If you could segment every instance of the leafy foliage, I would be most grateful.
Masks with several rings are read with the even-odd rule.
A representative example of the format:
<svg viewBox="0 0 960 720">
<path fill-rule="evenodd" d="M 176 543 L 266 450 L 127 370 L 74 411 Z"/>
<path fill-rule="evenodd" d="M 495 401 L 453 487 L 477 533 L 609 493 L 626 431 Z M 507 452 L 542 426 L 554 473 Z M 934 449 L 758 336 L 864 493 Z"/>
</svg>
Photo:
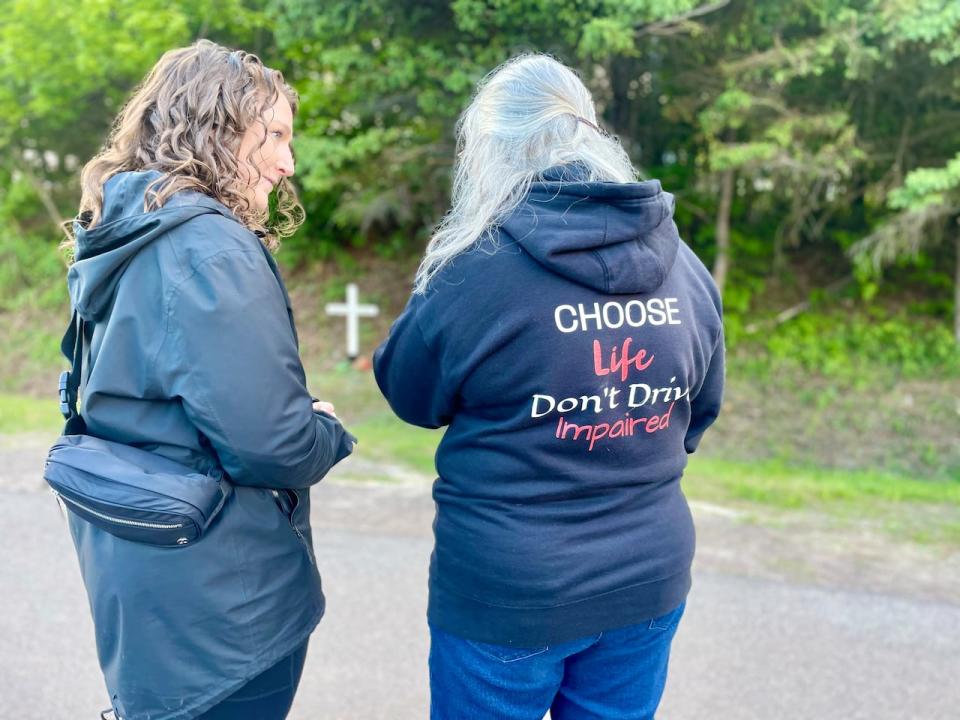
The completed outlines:
<svg viewBox="0 0 960 720">
<path fill-rule="evenodd" d="M 710 267 L 722 259 L 730 266 L 724 293 L 732 341 L 754 342 L 744 328 L 849 277 L 861 302 L 875 303 L 899 291 L 923 295 L 935 326 L 955 304 L 944 267 L 957 262 L 954 244 L 960 192 L 960 8 L 944 0 L 737 0 L 174 0 L 78 0 L 0 0 L 0 259 L 0 308 L 21 307 L 30 298 L 54 305 L 63 301 L 56 256 L 56 223 L 76 209 L 78 168 L 100 145 L 125 97 L 163 51 L 203 36 L 260 53 L 268 63 L 282 69 L 302 96 L 296 143 L 299 185 L 309 221 L 280 255 L 289 264 L 372 251 L 390 257 L 417 255 L 447 206 L 456 120 L 482 76 L 508 58 L 523 51 L 547 51 L 576 68 L 594 95 L 604 125 L 615 132 L 645 174 L 658 177 L 677 195 L 678 222 L 686 239 Z M 902 280 L 904 263 L 912 268 L 909 286 Z"/>
</svg>

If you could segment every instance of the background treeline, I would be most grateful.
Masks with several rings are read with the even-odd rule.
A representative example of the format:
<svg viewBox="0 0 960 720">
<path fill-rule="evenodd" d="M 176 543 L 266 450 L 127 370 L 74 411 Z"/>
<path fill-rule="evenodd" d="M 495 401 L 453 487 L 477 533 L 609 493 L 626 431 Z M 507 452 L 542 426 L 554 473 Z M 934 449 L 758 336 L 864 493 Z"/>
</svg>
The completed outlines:
<svg viewBox="0 0 960 720">
<path fill-rule="evenodd" d="M 545 51 L 576 67 L 594 94 L 603 126 L 618 135 L 645 177 L 658 177 L 676 196 L 680 231 L 723 286 L 732 359 L 730 442 L 764 456 L 812 457 L 832 466 L 876 464 L 933 475 L 960 474 L 960 60 L 960 3 L 950 0 L 278 0 L 262 2 L 235 0 L 0 0 L 0 329 L 6 341 L 2 391 L 31 389 L 39 369 L 57 362 L 54 337 L 64 318 L 63 264 L 56 250 L 59 222 L 76 212 L 79 167 L 98 149 L 127 94 L 164 50 L 204 37 L 254 51 L 283 71 L 303 99 L 296 132 L 297 180 L 309 222 L 280 252 L 307 306 L 300 318 L 322 330 L 317 304 L 352 277 L 365 276 L 364 291 L 383 304 L 387 320 L 402 301 L 418 255 L 447 205 L 456 119 L 480 79 L 500 62 L 521 51 Z M 370 346 L 385 327 L 365 338 Z"/>
</svg>

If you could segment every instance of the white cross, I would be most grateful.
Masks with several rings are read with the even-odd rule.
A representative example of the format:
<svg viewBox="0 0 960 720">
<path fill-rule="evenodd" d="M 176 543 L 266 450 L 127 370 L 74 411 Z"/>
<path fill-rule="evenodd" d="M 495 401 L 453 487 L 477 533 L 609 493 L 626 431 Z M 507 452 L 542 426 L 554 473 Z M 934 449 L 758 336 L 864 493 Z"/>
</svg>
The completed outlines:
<svg viewBox="0 0 960 720">
<path fill-rule="evenodd" d="M 333 316 L 345 316 L 347 324 L 347 353 L 350 360 L 356 359 L 359 353 L 359 340 L 358 335 L 359 325 L 358 318 L 363 317 L 373 317 L 378 315 L 379 309 L 375 304 L 359 305 L 359 296 L 357 284 L 349 283 L 346 288 L 347 294 L 346 303 L 328 303 L 325 308 L 326 314 Z"/>
</svg>

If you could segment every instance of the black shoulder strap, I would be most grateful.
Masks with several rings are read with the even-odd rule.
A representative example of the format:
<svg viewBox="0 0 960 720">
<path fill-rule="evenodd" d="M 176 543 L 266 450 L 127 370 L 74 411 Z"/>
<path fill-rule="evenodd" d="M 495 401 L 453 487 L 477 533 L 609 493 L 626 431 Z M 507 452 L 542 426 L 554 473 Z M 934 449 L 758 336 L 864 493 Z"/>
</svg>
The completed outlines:
<svg viewBox="0 0 960 720">
<path fill-rule="evenodd" d="M 79 390 L 82 376 L 83 356 L 85 341 L 85 322 L 75 309 L 72 318 L 61 343 L 61 352 L 72 361 L 72 370 L 62 372 L 59 379 L 60 410 L 66 421 L 63 435 L 86 434 L 86 424 L 78 410 Z"/>
</svg>

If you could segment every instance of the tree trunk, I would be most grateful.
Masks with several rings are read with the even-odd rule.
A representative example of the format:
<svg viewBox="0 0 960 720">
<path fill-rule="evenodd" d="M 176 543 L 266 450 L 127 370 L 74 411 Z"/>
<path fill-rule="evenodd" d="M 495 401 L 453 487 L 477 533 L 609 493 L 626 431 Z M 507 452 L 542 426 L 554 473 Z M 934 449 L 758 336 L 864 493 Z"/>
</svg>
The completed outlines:
<svg viewBox="0 0 960 720">
<path fill-rule="evenodd" d="M 44 185 L 42 180 L 36 176 L 25 163 L 18 166 L 17 168 L 27 179 L 37 194 L 50 220 L 56 227 L 59 232 L 63 232 L 64 219 L 60 214 L 59 210 L 49 191 Z"/>
<path fill-rule="evenodd" d="M 955 277 L 954 298 L 955 302 L 954 309 L 955 339 L 958 345 L 960 345 L 960 231 L 955 236 L 955 249 L 956 253 L 955 268 Z"/>
<path fill-rule="evenodd" d="M 735 181 L 734 169 L 729 169 L 724 171 L 721 177 L 721 195 L 717 212 L 715 236 L 716 244 L 716 255 L 713 270 L 713 277 L 721 293 L 723 292 L 730 264 L 730 219 Z"/>
<path fill-rule="evenodd" d="M 783 272 L 786 266 L 786 257 L 784 248 L 785 244 L 785 233 L 780 227 L 775 231 L 773 242 L 773 254 L 771 270 L 771 277 L 779 277 Z"/>
</svg>

